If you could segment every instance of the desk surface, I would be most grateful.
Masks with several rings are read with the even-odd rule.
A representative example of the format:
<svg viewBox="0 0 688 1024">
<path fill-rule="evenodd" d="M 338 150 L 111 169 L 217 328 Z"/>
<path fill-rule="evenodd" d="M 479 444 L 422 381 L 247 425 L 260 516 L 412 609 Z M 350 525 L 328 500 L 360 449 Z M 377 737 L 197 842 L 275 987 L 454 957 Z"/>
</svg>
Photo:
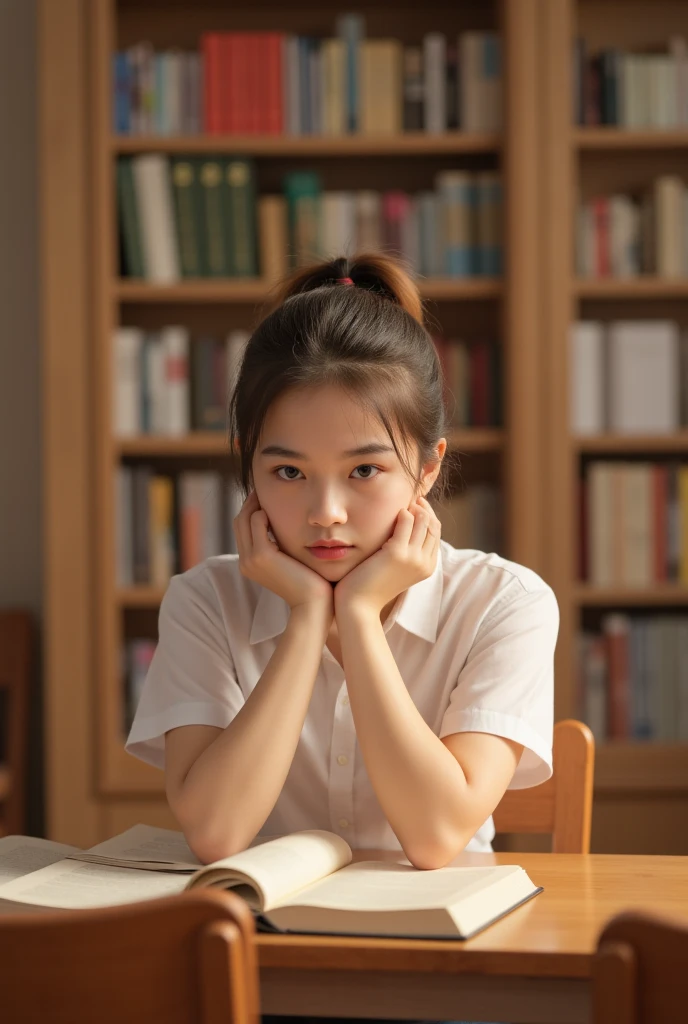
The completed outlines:
<svg viewBox="0 0 688 1024">
<path fill-rule="evenodd" d="M 688 922 L 688 857 L 668 856 L 537 854 L 500 853 L 486 854 L 461 853 L 451 864 L 459 866 L 482 866 L 492 864 L 521 864 L 535 884 L 545 887 L 543 892 L 468 941 L 351 938 L 347 937 L 258 935 L 260 968 L 375 971 L 489 974 L 568 978 L 589 978 L 598 935 L 609 918 L 627 908 L 650 910 Z M 398 855 L 367 850 L 355 853 L 354 860 L 375 859 L 404 860 Z"/>
</svg>

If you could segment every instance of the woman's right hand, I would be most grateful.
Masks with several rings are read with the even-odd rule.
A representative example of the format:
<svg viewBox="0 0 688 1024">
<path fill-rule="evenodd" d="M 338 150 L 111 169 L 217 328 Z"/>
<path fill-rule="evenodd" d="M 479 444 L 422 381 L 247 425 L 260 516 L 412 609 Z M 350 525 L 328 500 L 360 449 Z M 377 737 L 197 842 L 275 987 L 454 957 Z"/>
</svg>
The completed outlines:
<svg viewBox="0 0 688 1024">
<path fill-rule="evenodd" d="M 334 599 L 332 584 L 313 570 L 280 550 L 277 544 L 268 534 L 269 524 L 267 514 L 260 506 L 255 490 L 251 490 L 233 523 L 239 556 L 239 564 L 242 575 L 261 584 L 284 599 L 291 609 L 304 605 L 323 605 L 334 617 Z"/>
</svg>

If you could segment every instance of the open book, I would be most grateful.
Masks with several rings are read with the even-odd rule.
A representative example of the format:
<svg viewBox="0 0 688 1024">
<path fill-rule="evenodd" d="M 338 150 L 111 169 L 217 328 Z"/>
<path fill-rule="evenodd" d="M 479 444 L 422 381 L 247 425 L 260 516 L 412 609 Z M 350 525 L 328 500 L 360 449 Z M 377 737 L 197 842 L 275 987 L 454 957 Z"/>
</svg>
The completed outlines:
<svg viewBox="0 0 688 1024">
<path fill-rule="evenodd" d="M 210 886 L 237 892 L 253 909 L 259 929 L 279 932 L 466 939 L 541 891 L 520 866 L 448 867 L 425 871 L 407 864 L 371 860 L 352 863 L 352 850 L 341 837 L 326 831 L 303 831 L 283 836 L 258 838 L 246 850 L 208 865 L 201 865 L 179 832 L 139 825 L 87 851 L 39 839 L 14 835 L 0 839 L 0 908 L 61 908 L 80 909 L 116 905 L 161 897 L 198 886 Z"/>
</svg>

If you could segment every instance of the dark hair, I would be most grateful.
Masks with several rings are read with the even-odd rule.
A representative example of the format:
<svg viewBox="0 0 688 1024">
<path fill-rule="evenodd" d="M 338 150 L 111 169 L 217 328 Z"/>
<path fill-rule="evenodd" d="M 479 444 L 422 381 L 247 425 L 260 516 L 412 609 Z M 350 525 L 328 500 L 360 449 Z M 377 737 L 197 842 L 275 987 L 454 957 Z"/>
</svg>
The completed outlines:
<svg viewBox="0 0 688 1024">
<path fill-rule="evenodd" d="M 249 338 L 229 404 L 229 439 L 231 451 L 239 453 L 241 483 L 247 495 L 250 488 L 253 459 L 267 411 L 275 399 L 285 391 L 331 385 L 339 386 L 383 423 L 398 456 L 410 478 L 419 483 L 420 466 L 432 460 L 438 439 L 447 434 L 448 425 L 443 393 L 442 370 L 434 343 L 423 324 L 423 304 L 416 284 L 398 259 L 379 253 L 361 253 L 349 259 L 343 257 L 298 268 L 279 284 L 270 310 Z M 451 460 L 446 457 L 428 497 L 442 497 L 447 489 L 448 466 Z M 415 441 L 419 462 L 414 470 L 403 448 L 410 448 Z M 354 286 L 336 282 L 342 278 L 351 278 Z"/>
</svg>

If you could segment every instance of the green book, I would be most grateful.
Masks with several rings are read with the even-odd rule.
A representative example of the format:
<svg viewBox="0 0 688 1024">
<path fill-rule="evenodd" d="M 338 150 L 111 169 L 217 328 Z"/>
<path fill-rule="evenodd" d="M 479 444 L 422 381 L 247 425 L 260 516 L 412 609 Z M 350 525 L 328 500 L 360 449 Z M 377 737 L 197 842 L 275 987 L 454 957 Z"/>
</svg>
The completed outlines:
<svg viewBox="0 0 688 1024">
<path fill-rule="evenodd" d="M 287 210 L 289 237 L 289 260 L 292 268 L 312 259 L 319 259 L 322 255 L 321 232 L 321 183 L 318 173 L 306 171 L 296 171 L 286 175 L 283 182 L 284 191 L 287 202 Z"/>
<path fill-rule="evenodd" d="M 126 157 L 118 159 L 116 174 L 117 196 L 120 230 L 121 236 L 124 272 L 127 277 L 145 278 L 145 269 L 131 158 Z"/>
<path fill-rule="evenodd" d="M 258 232 L 257 227 L 257 195 L 255 166 L 252 160 L 241 157 L 225 159 L 223 168 L 225 189 L 226 233 L 229 241 L 230 276 L 259 276 Z"/>
<path fill-rule="evenodd" d="M 209 157 L 199 160 L 199 171 L 202 218 L 203 260 L 206 276 L 213 277 L 228 277 L 230 273 L 229 250 L 229 239 L 226 226 L 227 221 L 226 206 L 226 192 L 223 182 L 223 160 L 217 157 Z"/>
<path fill-rule="evenodd" d="M 182 277 L 195 278 L 205 276 L 202 227 L 202 200 L 200 180 L 200 161 L 184 157 L 173 157 L 170 162 L 175 221 L 178 242 Z"/>
</svg>

